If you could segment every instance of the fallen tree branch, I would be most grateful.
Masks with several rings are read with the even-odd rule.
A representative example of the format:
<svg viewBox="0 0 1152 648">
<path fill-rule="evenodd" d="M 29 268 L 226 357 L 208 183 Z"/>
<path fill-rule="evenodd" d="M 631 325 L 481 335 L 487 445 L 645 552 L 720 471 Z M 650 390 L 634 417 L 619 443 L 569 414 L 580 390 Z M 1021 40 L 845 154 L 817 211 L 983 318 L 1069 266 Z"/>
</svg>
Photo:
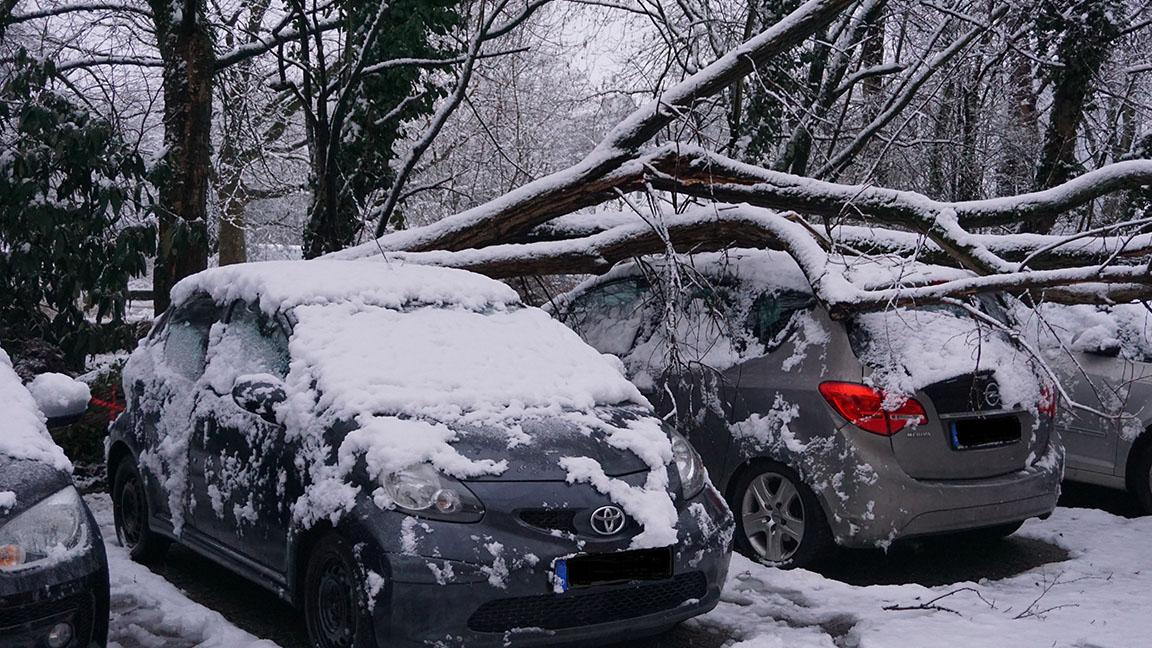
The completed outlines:
<svg viewBox="0 0 1152 648">
<path fill-rule="evenodd" d="M 638 219 L 583 238 L 497 245 L 471 250 L 386 253 L 385 258 L 465 269 L 500 278 L 537 274 L 599 274 L 629 258 L 665 252 L 669 240 L 678 252 L 718 251 L 732 247 L 752 247 L 785 251 L 796 261 L 818 297 L 834 319 L 843 319 L 860 312 L 885 309 L 889 307 L 945 303 L 954 298 L 985 293 L 1043 291 L 1047 301 L 1071 300 L 1075 303 L 1109 303 L 1152 297 L 1152 276 L 1144 265 L 1084 266 L 1043 270 L 1010 271 L 986 275 L 967 273 L 950 279 L 922 284 L 861 286 L 848 279 L 843 252 L 837 253 L 834 240 L 815 235 L 817 230 L 794 213 L 780 213 L 745 205 L 691 207 L 687 212 L 664 217 L 657 228 Z M 897 261 L 904 264 L 920 262 L 917 258 Z"/>
<path fill-rule="evenodd" d="M 387 234 L 374 241 L 332 254 L 336 258 L 355 258 L 377 254 L 379 250 L 429 251 L 439 249 L 462 250 L 511 240 L 551 218 L 574 210 L 558 211 L 556 204 L 580 204 L 580 200 L 569 200 L 568 194 L 585 192 L 588 185 L 600 185 L 600 191 L 611 190 L 615 184 L 604 185 L 603 178 L 637 156 L 638 149 L 701 100 L 711 96 L 748 75 L 773 57 L 792 48 L 820 30 L 852 4 L 854 0 L 810 0 L 754 38 L 730 51 L 692 76 L 666 90 L 653 101 L 638 109 L 622 121 L 579 163 L 562 171 L 540 178 L 494 200 L 424 227 Z"/>
</svg>

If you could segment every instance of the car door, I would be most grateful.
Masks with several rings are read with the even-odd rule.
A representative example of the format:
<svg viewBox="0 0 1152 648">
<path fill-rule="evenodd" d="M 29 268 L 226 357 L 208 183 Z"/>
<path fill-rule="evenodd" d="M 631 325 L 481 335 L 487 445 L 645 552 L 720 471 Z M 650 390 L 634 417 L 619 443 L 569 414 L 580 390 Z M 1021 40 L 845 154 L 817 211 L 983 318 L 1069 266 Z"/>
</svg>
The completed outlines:
<svg viewBox="0 0 1152 648">
<path fill-rule="evenodd" d="M 194 432 L 190 446 L 191 476 L 190 489 L 193 506 L 193 525 L 198 533 L 277 573 L 283 573 L 287 556 L 287 538 L 292 503 L 299 491 L 292 449 L 286 443 L 283 426 L 242 408 L 231 395 L 237 379 L 256 374 L 266 374 L 282 380 L 288 373 L 289 358 L 286 327 L 280 318 L 267 316 L 254 306 L 239 301 L 231 306 L 227 322 L 214 328 L 205 373 L 195 412 Z"/>
<path fill-rule="evenodd" d="M 140 353 L 132 355 L 133 382 L 128 386 L 131 409 L 136 415 L 134 431 L 139 450 L 139 462 L 148 493 L 148 500 L 154 515 L 171 523 L 178 534 L 183 530 L 185 502 L 183 485 L 187 478 L 187 439 L 191 414 L 195 406 L 196 384 L 203 375 L 210 329 L 219 317 L 219 309 L 208 295 L 196 294 L 167 312 L 149 337 Z"/>
<path fill-rule="evenodd" d="M 1072 471 L 1083 471 L 1111 476 L 1118 475 L 1117 448 L 1122 422 L 1119 418 L 1100 416 L 1094 412 L 1062 407 L 1057 418 L 1057 427 L 1065 445 L 1067 466 Z M 1076 367 L 1066 376 L 1065 387 L 1076 402 L 1105 413 L 1116 414 L 1129 409 L 1128 393 L 1137 363 L 1103 352 L 1074 353 Z"/>
</svg>

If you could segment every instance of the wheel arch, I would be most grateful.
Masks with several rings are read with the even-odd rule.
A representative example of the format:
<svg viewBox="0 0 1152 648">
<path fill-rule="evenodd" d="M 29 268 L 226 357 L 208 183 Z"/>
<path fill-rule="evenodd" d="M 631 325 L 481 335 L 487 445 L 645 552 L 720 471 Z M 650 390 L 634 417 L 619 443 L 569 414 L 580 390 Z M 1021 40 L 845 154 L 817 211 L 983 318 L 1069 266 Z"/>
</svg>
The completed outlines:
<svg viewBox="0 0 1152 648">
<path fill-rule="evenodd" d="M 748 474 L 777 465 L 782 465 L 794 471 L 800 478 L 802 483 L 813 493 L 823 512 L 826 520 L 831 521 L 833 513 L 823 494 L 811 485 L 801 470 L 793 463 L 774 456 L 763 455 L 748 458 L 731 471 L 724 488 L 724 497 L 734 511 L 734 515 L 738 515 L 738 505 L 735 500 L 737 486 Z"/>
<path fill-rule="evenodd" d="M 1147 452 L 1149 447 L 1152 447 L 1152 424 L 1146 426 L 1139 436 L 1134 440 L 1129 448 L 1124 460 L 1124 475 L 1126 488 L 1131 492 L 1133 488 L 1135 481 L 1140 478 L 1138 463 L 1135 459 L 1143 452 Z"/>
<path fill-rule="evenodd" d="M 116 440 L 109 446 L 106 465 L 106 489 L 109 494 L 113 494 L 115 476 L 118 469 L 125 459 L 134 460 L 134 455 L 127 443 L 121 440 Z"/>
<path fill-rule="evenodd" d="M 309 557 L 313 549 L 322 537 L 337 529 L 330 521 L 325 519 L 306 529 L 302 529 L 295 534 L 289 550 L 288 581 L 288 586 L 291 603 L 297 606 L 302 605 L 302 590 L 306 577 Z"/>
</svg>

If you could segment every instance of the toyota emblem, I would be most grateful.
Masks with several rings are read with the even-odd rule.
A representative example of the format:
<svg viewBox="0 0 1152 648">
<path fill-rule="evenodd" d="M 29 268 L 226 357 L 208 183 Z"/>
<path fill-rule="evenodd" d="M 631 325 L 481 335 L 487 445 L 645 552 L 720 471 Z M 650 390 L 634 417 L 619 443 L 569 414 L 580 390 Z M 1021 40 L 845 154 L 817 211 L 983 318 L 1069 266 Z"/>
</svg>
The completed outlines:
<svg viewBox="0 0 1152 648">
<path fill-rule="evenodd" d="M 614 535 L 620 532 L 624 527 L 626 523 L 626 517 L 623 511 L 618 507 L 609 505 L 600 507 L 592 513 L 590 521 L 592 529 L 597 533 L 604 536 Z"/>
</svg>

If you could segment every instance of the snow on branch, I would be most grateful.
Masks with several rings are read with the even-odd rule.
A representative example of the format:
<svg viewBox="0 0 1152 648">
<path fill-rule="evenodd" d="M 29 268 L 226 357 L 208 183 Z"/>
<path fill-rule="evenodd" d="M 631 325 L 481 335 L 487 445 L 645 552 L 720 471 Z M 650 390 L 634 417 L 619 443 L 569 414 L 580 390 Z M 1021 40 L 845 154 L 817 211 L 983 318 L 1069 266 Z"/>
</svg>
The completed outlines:
<svg viewBox="0 0 1152 648">
<path fill-rule="evenodd" d="M 131 13 L 151 18 L 152 14 L 148 7 L 119 2 L 90 2 L 82 3 L 67 4 L 34 10 L 18 14 L 12 14 L 0 21 L 6 25 L 10 25 L 72 13 L 106 11 Z"/>
<path fill-rule="evenodd" d="M 607 227 L 602 231 L 574 238 L 498 245 L 464 251 L 387 252 L 386 259 L 466 269 L 499 278 L 539 274 L 601 274 L 619 262 L 635 257 L 664 252 L 669 241 L 677 252 L 695 253 L 748 247 L 786 251 L 798 264 L 817 296 L 836 319 L 860 312 L 913 304 L 944 303 L 957 297 L 1002 291 L 1043 293 L 1045 300 L 1075 303 L 1110 303 L 1152 297 L 1152 276 L 1145 265 L 1088 265 L 1040 270 L 1021 269 L 986 275 L 964 272 L 920 283 L 909 281 L 900 273 L 863 273 L 869 280 L 858 279 L 859 262 L 890 268 L 912 267 L 930 260 L 920 256 L 912 233 L 856 227 L 839 227 L 824 231 L 791 212 L 782 213 L 747 205 L 697 205 L 680 214 L 664 216 L 657 225 L 629 213 L 596 218 Z M 838 237 L 843 232 L 857 238 L 866 230 L 889 250 L 910 253 L 905 257 L 864 255 Z"/>
</svg>

